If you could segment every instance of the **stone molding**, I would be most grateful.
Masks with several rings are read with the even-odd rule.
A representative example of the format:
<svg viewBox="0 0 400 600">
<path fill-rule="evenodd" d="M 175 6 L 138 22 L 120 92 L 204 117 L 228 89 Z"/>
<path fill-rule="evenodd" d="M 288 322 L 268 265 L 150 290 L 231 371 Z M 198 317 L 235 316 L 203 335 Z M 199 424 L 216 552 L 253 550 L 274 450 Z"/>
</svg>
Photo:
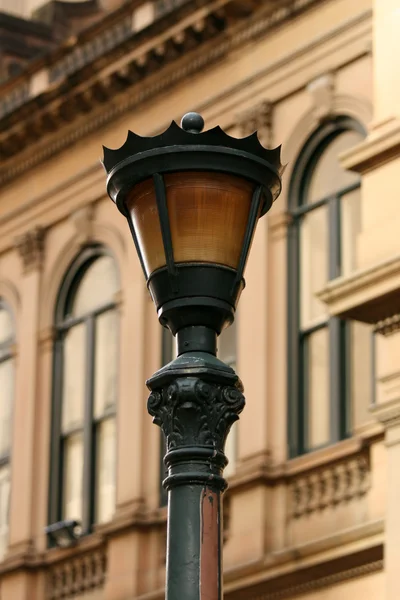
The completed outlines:
<svg viewBox="0 0 400 600">
<path fill-rule="evenodd" d="M 272 240 L 276 241 L 280 240 L 285 237 L 286 237 L 288 228 L 292 221 L 292 215 L 286 211 L 275 214 L 268 214 L 267 218 L 268 222 L 268 229 L 271 236 Z"/>
<path fill-rule="evenodd" d="M 383 549 L 382 544 L 377 546 L 366 546 L 365 562 L 349 568 L 340 568 L 335 571 L 335 567 L 331 568 L 333 572 L 323 576 L 318 576 L 318 565 L 313 563 L 315 576 L 310 576 L 309 580 L 295 583 L 299 575 L 301 579 L 301 569 L 296 561 L 289 569 L 284 571 L 284 575 L 287 585 L 283 585 L 278 591 L 269 591 L 263 593 L 246 591 L 246 598 L 253 600 L 279 600 L 292 599 L 298 595 L 317 590 L 322 590 L 339 583 L 382 571 L 384 567 L 382 556 Z M 266 581 L 265 577 L 269 570 L 264 561 L 258 560 L 248 564 L 245 570 L 233 568 L 224 573 L 226 582 L 224 596 L 227 600 L 241 598 L 246 588 L 240 585 L 240 580 L 244 577 L 256 574 L 262 575 L 266 583 L 262 586 L 268 589 L 275 585 L 276 579 L 282 578 L 282 573 L 271 574 Z M 138 600 L 162 600 L 164 596 L 164 590 L 160 589 L 150 593 L 138 596 Z M 320 565 L 325 567 L 328 563 L 324 562 Z M 351 561 L 352 554 L 348 554 Z M 383 526 L 379 529 L 383 530 Z"/>
<path fill-rule="evenodd" d="M 266 100 L 240 114 L 235 119 L 239 129 L 240 136 L 245 137 L 257 131 L 260 142 L 267 148 L 271 146 L 273 142 L 272 126 L 273 106 L 271 102 Z"/>
<path fill-rule="evenodd" d="M 141 65 L 132 65 L 141 57 L 135 57 L 131 66 L 132 57 L 123 58 L 124 64 L 119 61 L 107 69 L 107 75 L 101 73 L 90 79 L 91 89 L 88 83 L 76 93 L 64 93 L 62 98 L 44 106 L 41 111 L 33 111 L 33 119 L 39 119 L 38 123 L 32 125 L 34 130 L 44 128 L 46 136 L 43 142 L 38 144 L 34 143 L 35 151 L 28 150 L 23 152 L 19 161 L 10 160 L 0 172 L 0 186 L 23 172 L 65 148 L 74 142 L 156 95 L 218 60 L 228 53 L 301 13 L 322 0 L 292 0 L 285 6 L 268 12 L 255 19 L 248 19 L 247 23 L 235 29 L 235 35 L 221 37 L 207 42 L 199 54 L 185 51 L 176 66 L 172 64 L 163 70 L 155 72 L 151 71 L 145 80 L 140 80 L 140 85 L 135 85 L 137 78 L 129 73 L 131 69 L 140 71 Z M 23 131 L 17 123 L 17 129 L 5 133 L 0 140 L 4 148 L 8 148 L 7 135 L 16 149 L 30 146 L 26 140 L 23 144 L 19 136 L 25 137 L 31 126 L 24 123 Z M 105 103 L 107 99 L 113 98 L 121 86 L 133 89 L 117 103 Z M 77 125 L 65 126 L 77 116 L 81 116 Z M 64 128 L 63 136 L 50 133 L 60 127 Z M 91 117 L 84 115 L 95 108 L 98 112 Z M 147 54 L 152 54 L 156 49 L 149 48 Z M 172 42 L 177 44 L 175 32 Z M 162 45 L 164 56 L 167 49 Z M 152 65 L 157 63 L 151 56 Z M 105 109 L 101 104 L 109 104 Z"/>
<path fill-rule="evenodd" d="M 384 336 L 388 336 L 394 334 L 400 330 L 400 314 L 396 314 L 391 317 L 378 322 L 374 328 L 374 332 L 381 334 Z"/>
<path fill-rule="evenodd" d="M 373 413 L 380 423 L 382 423 L 386 429 L 393 427 L 398 427 L 400 424 L 400 403 L 398 399 L 396 399 L 380 404 L 376 404 L 371 408 L 371 412 Z"/>
<path fill-rule="evenodd" d="M 310 82 L 306 89 L 311 97 L 313 105 L 313 110 L 316 120 L 320 122 L 331 117 L 334 111 L 335 83 L 333 73 L 327 73 Z"/>
<path fill-rule="evenodd" d="M 362 174 L 366 173 L 393 159 L 397 159 L 399 155 L 400 145 L 400 119 L 394 118 L 383 124 L 372 129 L 368 137 L 362 142 L 339 156 L 341 165 L 346 169 L 353 170 Z"/>
<path fill-rule="evenodd" d="M 326 588 L 335 584 L 363 576 L 375 573 L 383 570 L 384 566 L 383 560 L 378 560 L 369 563 L 323 577 L 318 578 L 302 584 L 292 586 L 280 591 L 253 596 L 252 595 L 251 600 L 283 600 L 288 598 L 292 598 L 297 595 L 320 589 Z"/>
<path fill-rule="evenodd" d="M 366 129 L 372 118 L 373 114 L 373 109 L 372 105 L 366 98 L 339 93 L 334 93 L 332 100 L 331 116 L 349 116 L 362 124 Z M 311 107 L 300 119 L 291 133 L 284 143 L 284 147 L 290 149 L 290 153 L 293 159 L 298 155 L 305 144 L 314 131 L 319 127 L 320 121 L 314 107 Z M 296 161 L 291 159 L 288 164 L 285 174 L 288 182 L 291 178 Z"/>
<path fill-rule="evenodd" d="M 34 270 L 39 270 L 42 265 L 44 250 L 45 232 L 44 228 L 38 226 L 15 238 L 15 246 L 19 252 L 20 256 L 22 260 L 24 273 L 28 273 Z"/>
<path fill-rule="evenodd" d="M 370 488 L 370 463 L 368 451 L 362 451 L 359 455 L 324 467 L 315 469 L 296 477 L 289 485 L 289 517 L 294 519 L 343 504 L 366 495 Z"/>
<path fill-rule="evenodd" d="M 86 243 L 90 241 L 93 234 L 94 204 L 87 204 L 73 212 L 70 216 L 70 219 L 74 225 L 77 236 L 82 243 Z"/>
<path fill-rule="evenodd" d="M 400 255 L 354 273 L 347 277 L 340 277 L 332 281 L 322 290 L 316 296 L 329 306 L 330 314 L 337 316 L 344 316 L 369 323 L 378 323 L 392 317 L 398 313 L 398 295 L 400 287 Z M 387 299 L 383 304 L 382 299 Z"/>
<path fill-rule="evenodd" d="M 81 593 L 103 587 L 106 578 L 107 568 L 107 556 L 105 548 L 101 548 L 78 556 L 74 556 L 64 560 L 49 567 L 46 573 L 46 585 L 45 600 L 57 600 L 61 599 L 72 598 Z"/>
</svg>

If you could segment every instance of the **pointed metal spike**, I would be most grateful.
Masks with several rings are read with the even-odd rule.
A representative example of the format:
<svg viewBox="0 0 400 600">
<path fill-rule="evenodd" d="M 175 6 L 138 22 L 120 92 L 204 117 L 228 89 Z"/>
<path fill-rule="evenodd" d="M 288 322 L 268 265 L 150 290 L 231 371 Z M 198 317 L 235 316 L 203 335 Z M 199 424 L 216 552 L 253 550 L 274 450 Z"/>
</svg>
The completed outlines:
<svg viewBox="0 0 400 600">
<path fill-rule="evenodd" d="M 103 146 L 103 158 L 102 163 L 104 167 L 107 172 L 110 171 L 115 162 L 114 157 L 115 150 Z"/>
<path fill-rule="evenodd" d="M 143 137 L 130 130 L 128 130 L 126 141 L 125 143 L 132 141 L 135 141 L 139 139 L 143 139 L 141 138 Z"/>
<path fill-rule="evenodd" d="M 282 166 L 281 161 L 281 145 L 271 150 L 270 151 L 271 155 L 272 155 L 271 161 L 279 170 Z"/>
<path fill-rule="evenodd" d="M 175 120 L 172 120 L 170 125 L 165 132 L 171 130 L 177 130 L 182 131 L 182 129 L 179 125 Z"/>
</svg>

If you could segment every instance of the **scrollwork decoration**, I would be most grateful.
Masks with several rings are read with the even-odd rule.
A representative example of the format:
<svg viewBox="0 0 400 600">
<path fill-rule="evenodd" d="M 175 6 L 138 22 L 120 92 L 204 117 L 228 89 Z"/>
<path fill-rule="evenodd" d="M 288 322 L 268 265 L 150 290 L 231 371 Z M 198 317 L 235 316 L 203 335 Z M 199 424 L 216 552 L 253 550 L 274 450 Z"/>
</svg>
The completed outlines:
<svg viewBox="0 0 400 600">
<path fill-rule="evenodd" d="M 241 390 L 237 387 L 206 382 L 196 377 L 184 377 L 175 380 L 164 388 L 152 391 L 148 400 L 148 411 L 153 417 L 153 422 L 161 427 L 166 437 L 168 451 L 182 446 L 211 446 L 223 452 L 226 438 L 232 425 L 237 419 L 245 404 L 245 400 Z"/>
</svg>

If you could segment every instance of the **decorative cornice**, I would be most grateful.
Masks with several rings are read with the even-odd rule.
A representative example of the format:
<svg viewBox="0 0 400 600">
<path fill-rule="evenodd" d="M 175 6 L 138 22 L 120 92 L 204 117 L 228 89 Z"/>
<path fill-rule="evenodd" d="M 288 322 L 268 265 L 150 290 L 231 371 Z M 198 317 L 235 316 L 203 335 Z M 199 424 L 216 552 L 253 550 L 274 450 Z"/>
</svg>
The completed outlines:
<svg viewBox="0 0 400 600">
<path fill-rule="evenodd" d="M 306 569 L 307 576 L 304 582 L 305 576 L 297 561 L 293 561 L 292 566 L 284 571 L 284 575 L 270 573 L 271 562 L 266 568 L 266 561 L 259 560 L 249 563 L 244 567 L 229 569 L 225 574 L 226 583 L 224 596 L 228 600 L 237 600 L 245 597 L 254 600 L 280 600 L 291 599 L 305 593 L 320 590 L 327 589 L 332 585 L 382 571 L 384 567 L 382 555 L 383 551 L 383 544 L 368 547 L 357 557 L 352 553 L 343 556 L 337 560 L 321 562 Z M 241 581 L 256 573 L 263 577 L 264 583 L 258 583 L 256 592 Z M 161 589 L 138 596 L 137 600 L 162 600 L 164 596 L 164 590 Z M 279 590 L 275 590 L 277 581 L 280 583 Z M 321 576 L 321 571 L 328 574 Z M 269 591 L 259 591 L 264 589 Z"/>
<path fill-rule="evenodd" d="M 22 235 L 17 237 L 15 241 L 15 246 L 18 250 L 23 263 L 24 272 L 27 273 L 33 270 L 40 269 L 42 264 L 44 249 L 45 230 L 42 227 L 38 226 Z"/>
<path fill-rule="evenodd" d="M 329 587 L 335 584 L 378 572 L 384 569 L 383 558 L 382 559 L 372 562 L 325 576 L 317 578 L 301 584 L 292 586 L 280 591 L 269 593 L 267 592 L 263 594 L 251 597 L 251 600 L 282 600 L 312 591 Z"/>
<path fill-rule="evenodd" d="M 397 333 L 400 329 L 400 314 L 393 315 L 393 316 L 378 322 L 374 328 L 374 332 L 381 334 L 384 336 L 388 336 L 392 334 Z"/>
<path fill-rule="evenodd" d="M 400 286 L 400 255 L 365 269 L 358 271 L 347 277 L 341 277 L 329 282 L 325 288 L 317 294 L 318 298 L 327 304 L 332 315 L 356 319 L 368 323 L 376 324 L 389 318 L 398 313 L 398 298 Z"/>
<path fill-rule="evenodd" d="M 400 147 L 400 119 L 392 118 L 383 123 L 375 125 L 366 139 L 349 150 L 340 155 L 340 162 L 343 167 L 363 174 L 376 168 L 388 161 L 398 158 Z"/>
<path fill-rule="evenodd" d="M 144 56 L 136 52 L 133 59 L 129 54 L 102 73 L 90 78 L 88 83 L 81 83 L 80 88 L 61 95 L 59 99 L 53 100 L 56 91 L 52 91 L 42 109 L 32 111 L 34 123 L 30 126 L 26 120 L 18 120 L 14 130 L 2 135 L 3 152 L 16 151 L 29 145 L 26 136 L 30 131 L 36 133 L 29 143 L 34 144 L 35 150 L 29 149 L 23 152 L 19 161 L 4 161 L 4 166 L 0 171 L 0 185 L 8 181 L 121 115 L 216 61 L 229 52 L 254 39 L 322 0 L 292 0 L 288 5 L 271 11 L 270 7 L 256 18 L 246 18 L 246 23 L 239 23 L 229 36 L 218 35 L 223 28 L 224 12 L 218 7 L 216 18 L 210 13 L 211 22 L 200 27 L 198 17 L 181 25 L 184 30 L 180 33 L 172 32 L 162 45 L 157 44 L 157 48 L 148 46 Z M 126 88 L 133 88 L 116 103 L 110 103 L 104 108 L 107 99 Z M 194 47 L 191 40 L 198 46 L 202 39 L 205 43 L 200 53 L 187 52 Z M 172 64 L 160 71 L 161 67 L 174 60 L 178 54 L 181 58 L 176 65 Z M 64 127 L 63 135 L 50 135 L 50 131 Z M 71 126 L 68 122 L 86 114 L 77 125 Z M 48 139 L 40 144 L 33 142 L 45 133 Z M 96 107 L 97 113 L 89 118 L 86 113 Z M 172 56 L 169 50 L 170 46 L 174 48 Z"/>
</svg>

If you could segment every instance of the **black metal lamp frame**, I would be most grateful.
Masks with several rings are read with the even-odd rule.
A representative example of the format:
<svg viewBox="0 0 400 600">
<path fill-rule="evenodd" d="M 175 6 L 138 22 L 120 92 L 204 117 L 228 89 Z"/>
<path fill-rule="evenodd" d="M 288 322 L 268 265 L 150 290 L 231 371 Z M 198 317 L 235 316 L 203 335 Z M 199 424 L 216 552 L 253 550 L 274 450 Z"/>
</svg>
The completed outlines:
<svg viewBox="0 0 400 600">
<path fill-rule="evenodd" d="M 174 335 L 185 326 L 202 325 L 212 328 L 219 334 L 224 327 L 232 322 L 240 294 L 245 285 L 243 275 L 253 235 L 259 216 L 265 214 L 280 191 L 280 148 L 268 151 L 260 145 L 256 133 L 240 140 L 229 136 L 218 127 L 200 134 L 205 122 L 200 115 L 189 113 L 182 121 L 183 130 L 174 121 L 166 132 L 152 138 L 143 138 L 130 132 L 124 145 L 118 150 L 104 149 L 104 166 L 108 174 L 107 189 L 110 196 L 127 219 L 148 287 L 156 307 L 161 324 L 169 327 Z M 237 270 L 215 263 L 176 263 L 174 258 L 164 177 L 168 173 L 185 171 L 218 172 L 242 177 L 254 183 L 254 190 L 243 244 Z M 125 203 L 127 196 L 136 184 L 148 178 L 153 178 L 161 233 L 166 261 L 165 266 L 148 275 L 146 271 L 137 236 Z"/>
</svg>

